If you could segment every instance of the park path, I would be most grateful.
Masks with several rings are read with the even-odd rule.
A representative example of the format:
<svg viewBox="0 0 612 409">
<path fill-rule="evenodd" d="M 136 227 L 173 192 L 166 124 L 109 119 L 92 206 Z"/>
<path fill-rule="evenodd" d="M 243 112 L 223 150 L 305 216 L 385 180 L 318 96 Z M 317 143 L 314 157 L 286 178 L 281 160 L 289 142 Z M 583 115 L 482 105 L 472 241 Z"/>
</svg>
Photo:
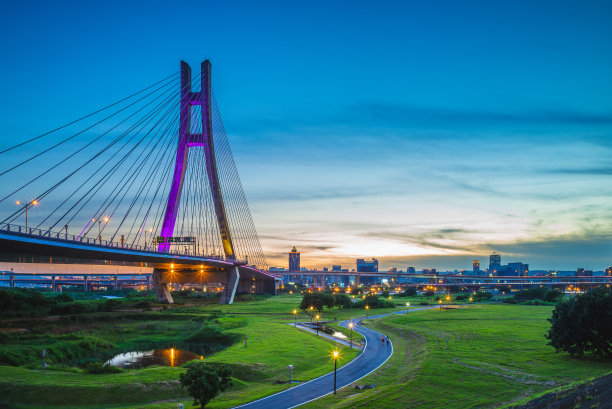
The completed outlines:
<svg viewBox="0 0 612 409">
<path fill-rule="evenodd" d="M 361 322 L 365 317 L 355 318 L 356 319 L 342 321 L 340 325 L 347 328 L 350 321 L 355 323 L 353 330 L 363 335 L 365 339 L 365 346 L 362 353 L 349 363 L 337 370 L 337 389 L 340 389 L 366 376 L 376 370 L 390 358 L 393 352 L 393 345 L 381 342 L 383 334 L 377 331 L 361 326 Z M 334 375 L 333 371 L 320 377 L 258 400 L 236 407 L 243 409 L 286 409 L 293 408 L 333 393 L 333 379 Z M 402 314 L 439 307 L 424 307 L 370 316 L 366 319 L 376 319 L 395 314 Z"/>
</svg>

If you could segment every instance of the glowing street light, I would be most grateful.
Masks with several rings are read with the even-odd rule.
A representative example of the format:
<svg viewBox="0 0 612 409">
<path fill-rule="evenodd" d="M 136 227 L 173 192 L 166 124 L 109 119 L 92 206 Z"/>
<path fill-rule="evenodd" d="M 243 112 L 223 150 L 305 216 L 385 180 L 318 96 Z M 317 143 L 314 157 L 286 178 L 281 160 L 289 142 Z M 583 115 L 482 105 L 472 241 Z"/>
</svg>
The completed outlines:
<svg viewBox="0 0 612 409">
<path fill-rule="evenodd" d="M 294 322 L 294 328 L 296 325 L 297 309 L 295 309 L 293 310 Z"/>
<path fill-rule="evenodd" d="M 310 322 L 312 322 L 312 320 L 314 313 L 313 315 L 314 306 L 311 306 L 309 307 L 310 311 Z"/>
<path fill-rule="evenodd" d="M 354 326 L 354 324 L 351 320 L 351 322 L 349 322 L 348 326 L 350 330 L 349 340 L 350 344 L 350 347 L 352 347 L 352 330 Z"/>
<path fill-rule="evenodd" d="M 441 299 L 439 301 L 440 309 L 441 311 L 442 305 L 442 300 Z"/>
<path fill-rule="evenodd" d="M 334 365 L 334 396 L 336 393 L 336 378 L 337 364 L 337 360 L 339 356 L 339 352 L 336 350 L 333 351 Z"/>
<path fill-rule="evenodd" d="M 319 329 L 318 322 L 320 318 L 321 317 L 317 314 L 315 318 L 316 333 L 318 337 L 318 331 Z"/>
<path fill-rule="evenodd" d="M 366 313 L 366 320 L 368 317 L 368 312 L 370 307 L 368 306 L 370 305 L 366 305 L 365 307 Z"/>
<path fill-rule="evenodd" d="M 28 211 L 29 207 L 35 206 L 38 205 L 39 202 L 35 199 L 34 200 L 28 203 L 24 203 L 20 201 L 16 201 L 16 205 L 20 205 L 25 207 L 25 224 L 26 232 L 27 234 L 28 226 Z"/>
<path fill-rule="evenodd" d="M 101 216 L 96 220 L 95 218 L 92 218 L 92 222 L 96 222 L 97 221 L 99 226 L 99 236 L 98 236 L 100 244 L 102 244 L 101 231 L 101 224 L 102 222 L 107 223 L 110 221 L 109 217 L 105 216 Z"/>
</svg>

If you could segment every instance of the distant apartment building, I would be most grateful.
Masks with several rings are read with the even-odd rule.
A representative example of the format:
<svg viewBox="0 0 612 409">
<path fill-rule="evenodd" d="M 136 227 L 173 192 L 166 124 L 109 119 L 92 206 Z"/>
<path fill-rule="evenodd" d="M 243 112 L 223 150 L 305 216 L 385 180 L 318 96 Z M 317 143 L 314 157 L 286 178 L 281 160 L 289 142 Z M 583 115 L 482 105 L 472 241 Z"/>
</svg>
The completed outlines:
<svg viewBox="0 0 612 409">
<path fill-rule="evenodd" d="M 341 265 L 332 265 L 332 271 L 342 271 L 342 269 Z"/>
<path fill-rule="evenodd" d="M 473 261 L 473 274 L 478 275 L 480 272 L 480 263 L 477 259 Z"/>
<path fill-rule="evenodd" d="M 508 263 L 507 267 L 509 267 L 505 270 L 509 270 L 509 274 L 505 274 L 503 275 L 522 276 L 527 276 L 529 271 L 529 266 L 530 265 L 519 262 L 514 262 L 516 263 Z M 503 274 L 499 274 L 497 275 L 501 275 Z"/>
<path fill-rule="evenodd" d="M 605 271 L 605 275 L 608 276 L 612 276 L 612 266 L 609 266 Z"/>
<path fill-rule="evenodd" d="M 389 273 L 393 274 L 397 273 L 397 268 L 393 267 L 392 266 L 389 270 Z"/>
<path fill-rule="evenodd" d="M 495 252 L 490 256 L 489 269 L 489 273 L 492 274 L 497 274 L 501 266 L 501 255 L 497 254 L 496 255 Z"/>
<path fill-rule="evenodd" d="M 407 269 L 407 273 L 410 274 L 415 274 L 416 272 L 415 267 L 409 266 Z"/>
<path fill-rule="evenodd" d="M 298 252 L 295 246 L 294 246 L 289 254 L 289 271 L 292 272 L 299 272 L 300 270 L 300 252 Z"/>
</svg>

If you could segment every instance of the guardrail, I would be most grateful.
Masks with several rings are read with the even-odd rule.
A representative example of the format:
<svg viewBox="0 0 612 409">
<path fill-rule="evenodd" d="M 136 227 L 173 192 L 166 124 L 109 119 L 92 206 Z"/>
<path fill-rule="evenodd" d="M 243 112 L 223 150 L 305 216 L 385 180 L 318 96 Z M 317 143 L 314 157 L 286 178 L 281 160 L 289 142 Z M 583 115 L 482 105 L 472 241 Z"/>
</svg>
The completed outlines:
<svg viewBox="0 0 612 409">
<path fill-rule="evenodd" d="M 122 250 L 129 250 L 145 252 L 156 254 L 164 254 L 176 256 L 201 257 L 216 260 L 227 261 L 225 257 L 214 255 L 208 255 L 190 252 L 179 252 L 167 250 L 168 251 L 159 251 L 154 245 L 150 246 L 144 246 L 98 239 L 89 237 L 72 235 L 66 232 L 46 230 L 5 223 L 0 226 L 0 231 L 4 231 L 9 233 L 23 236 L 41 238 L 56 241 L 84 244 L 106 248 L 112 248 Z M 246 262 L 235 260 L 235 264 L 247 264 Z"/>
</svg>

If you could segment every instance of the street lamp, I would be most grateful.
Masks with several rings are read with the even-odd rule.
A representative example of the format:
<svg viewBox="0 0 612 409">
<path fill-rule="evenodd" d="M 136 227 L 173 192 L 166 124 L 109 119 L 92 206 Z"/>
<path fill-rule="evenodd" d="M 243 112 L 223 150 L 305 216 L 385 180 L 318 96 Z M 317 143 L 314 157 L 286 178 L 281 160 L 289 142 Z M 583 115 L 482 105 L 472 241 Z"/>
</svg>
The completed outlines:
<svg viewBox="0 0 612 409">
<path fill-rule="evenodd" d="M 318 321 L 320 318 L 320 316 L 318 315 L 316 315 L 315 319 L 316 333 L 318 337 L 318 329 L 319 331 Z"/>
<path fill-rule="evenodd" d="M 406 306 L 409 307 L 410 305 L 409 301 L 408 303 L 407 301 Z"/>
<path fill-rule="evenodd" d="M 313 314 L 314 316 L 313 312 L 314 308 L 313 306 L 310 306 L 310 322 L 312 322 Z"/>
<path fill-rule="evenodd" d="M 20 201 L 16 201 L 17 206 L 18 205 L 21 205 L 25 207 L 25 224 L 26 232 L 27 234 L 28 226 L 28 209 L 29 207 L 38 205 L 39 202 L 35 199 L 34 200 L 28 203 L 23 203 Z"/>
<path fill-rule="evenodd" d="M 441 311 L 442 305 L 442 300 L 441 299 L 439 301 L 440 309 Z"/>
<path fill-rule="evenodd" d="M 96 219 L 92 219 L 92 222 L 96 222 L 97 220 L 99 227 L 99 236 L 98 236 L 100 244 L 102 244 L 101 231 L 101 224 L 103 220 L 106 223 L 108 223 L 110 219 L 108 218 L 110 217 L 104 216 L 105 217 L 100 216 L 96 221 Z"/>
<path fill-rule="evenodd" d="M 296 324 L 297 310 L 295 309 L 293 310 L 294 322 L 294 326 L 295 328 Z"/>
<path fill-rule="evenodd" d="M 148 249 L 148 247 L 147 232 L 153 233 L 153 229 L 151 228 L 147 230 L 145 230 L 145 249 Z"/>
<path fill-rule="evenodd" d="M 334 365 L 334 396 L 336 393 L 336 375 L 337 365 L 337 361 L 339 354 L 340 353 L 336 350 L 333 351 Z"/>
<path fill-rule="evenodd" d="M 352 321 L 348 324 L 350 331 L 349 339 L 350 341 L 350 347 L 352 347 L 352 330 L 354 326 L 353 322 Z"/>
<path fill-rule="evenodd" d="M 368 317 L 368 312 L 370 307 L 368 306 L 370 305 L 366 305 L 365 307 L 366 313 L 366 320 Z"/>
</svg>

